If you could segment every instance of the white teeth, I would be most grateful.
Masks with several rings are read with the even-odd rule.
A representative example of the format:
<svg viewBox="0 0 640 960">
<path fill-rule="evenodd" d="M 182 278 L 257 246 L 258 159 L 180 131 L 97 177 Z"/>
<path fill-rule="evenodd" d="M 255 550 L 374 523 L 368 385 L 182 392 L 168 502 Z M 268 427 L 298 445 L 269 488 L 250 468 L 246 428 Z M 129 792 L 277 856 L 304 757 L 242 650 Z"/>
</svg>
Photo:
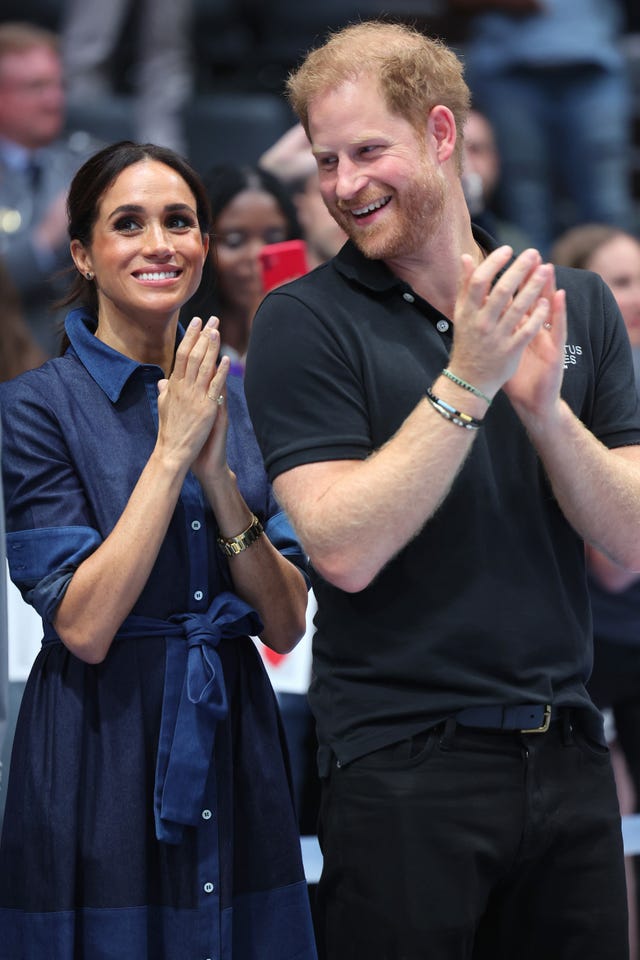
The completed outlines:
<svg viewBox="0 0 640 960">
<path fill-rule="evenodd" d="M 388 203 L 390 198 L 386 197 L 371 203 L 365 207 L 359 209 L 355 209 L 351 212 L 356 216 L 360 216 L 368 214 L 382 207 Z"/>
<path fill-rule="evenodd" d="M 145 281 L 160 280 L 168 279 L 177 277 L 178 275 L 177 271 L 169 271 L 159 272 L 153 271 L 155 272 L 147 272 L 139 274 L 137 278 Z"/>
</svg>

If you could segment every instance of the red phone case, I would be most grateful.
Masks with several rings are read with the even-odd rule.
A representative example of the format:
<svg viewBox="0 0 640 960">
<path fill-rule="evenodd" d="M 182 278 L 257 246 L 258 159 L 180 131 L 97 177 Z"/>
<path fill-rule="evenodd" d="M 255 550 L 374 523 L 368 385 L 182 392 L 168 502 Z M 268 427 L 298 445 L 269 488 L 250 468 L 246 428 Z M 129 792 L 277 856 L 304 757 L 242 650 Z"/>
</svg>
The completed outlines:
<svg viewBox="0 0 640 960">
<path fill-rule="evenodd" d="M 260 252 L 260 258 L 262 270 L 263 289 L 265 293 L 277 286 L 303 275 L 308 271 L 308 266 L 306 254 L 306 243 L 302 240 L 292 240 L 265 245 Z"/>
</svg>

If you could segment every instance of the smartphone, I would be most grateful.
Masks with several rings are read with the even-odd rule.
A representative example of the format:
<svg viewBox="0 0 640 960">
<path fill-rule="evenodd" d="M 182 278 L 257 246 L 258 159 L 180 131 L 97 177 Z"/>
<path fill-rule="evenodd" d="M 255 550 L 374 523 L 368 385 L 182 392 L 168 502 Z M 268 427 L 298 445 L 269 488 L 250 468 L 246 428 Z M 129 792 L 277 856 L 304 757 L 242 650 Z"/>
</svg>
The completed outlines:
<svg viewBox="0 0 640 960">
<path fill-rule="evenodd" d="M 308 271 L 308 265 L 305 241 L 299 239 L 264 245 L 259 255 L 261 264 L 263 288 L 265 293 L 277 286 L 303 275 Z"/>
</svg>

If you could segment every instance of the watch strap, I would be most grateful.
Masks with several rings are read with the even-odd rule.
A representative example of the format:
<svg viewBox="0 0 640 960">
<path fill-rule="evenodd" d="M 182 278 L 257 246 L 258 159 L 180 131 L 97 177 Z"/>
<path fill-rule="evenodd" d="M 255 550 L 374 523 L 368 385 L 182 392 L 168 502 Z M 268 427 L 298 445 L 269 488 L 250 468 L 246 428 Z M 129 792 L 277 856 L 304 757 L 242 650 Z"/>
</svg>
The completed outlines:
<svg viewBox="0 0 640 960">
<path fill-rule="evenodd" d="M 217 543 L 224 554 L 229 557 L 237 555 L 245 550 L 258 540 L 264 531 L 263 526 L 259 519 L 254 514 L 252 520 L 248 528 L 236 536 L 229 538 L 218 536 Z"/>
</svg>

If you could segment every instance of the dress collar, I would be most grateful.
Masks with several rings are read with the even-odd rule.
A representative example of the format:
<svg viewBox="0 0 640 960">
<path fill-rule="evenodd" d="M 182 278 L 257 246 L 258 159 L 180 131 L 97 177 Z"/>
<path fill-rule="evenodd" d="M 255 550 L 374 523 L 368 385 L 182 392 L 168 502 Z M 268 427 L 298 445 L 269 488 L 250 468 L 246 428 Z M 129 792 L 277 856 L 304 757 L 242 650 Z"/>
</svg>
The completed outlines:
<svg viewBox="0 0 640 960">
<path fill-rule="evenodd" d="M 65 330 L 73 350 L 82 364 L 112 402 L 118 400 L 125 385 L 134 372 L 141 367 L 155 368 L 163 375 L 160 367 L 148 364 L 142 364 L 120 353 L 100 340 L 95 336 L 96 322 L 95 317 L 85 308 L 76 308 L 68 314 L 65 321 Z M 184 333 L 183 328 L 178 324 L 177 343 L 181 340 Z"/>
</svg>

